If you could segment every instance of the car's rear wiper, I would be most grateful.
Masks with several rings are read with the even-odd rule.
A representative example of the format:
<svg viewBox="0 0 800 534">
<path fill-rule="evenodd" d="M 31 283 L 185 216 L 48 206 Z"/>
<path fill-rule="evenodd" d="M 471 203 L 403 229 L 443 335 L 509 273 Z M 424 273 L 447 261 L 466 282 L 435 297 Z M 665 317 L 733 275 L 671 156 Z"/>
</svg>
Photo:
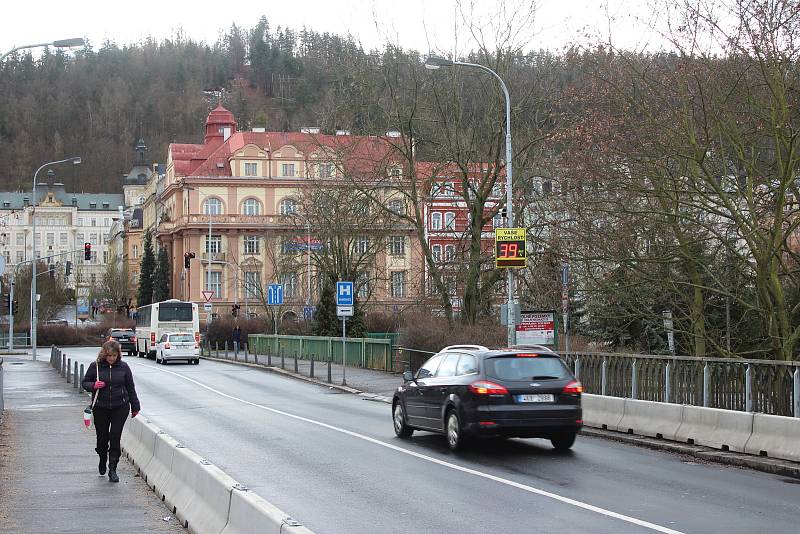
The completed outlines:
<svg viewBox="0 0 800 534">
<path fill-rule="evenodd" d="M 562 378 L 557 376 L 542 375 L 538 375 L 536 376 L 531 377 L 531 380 L 552 380 Z"/>
</svg>

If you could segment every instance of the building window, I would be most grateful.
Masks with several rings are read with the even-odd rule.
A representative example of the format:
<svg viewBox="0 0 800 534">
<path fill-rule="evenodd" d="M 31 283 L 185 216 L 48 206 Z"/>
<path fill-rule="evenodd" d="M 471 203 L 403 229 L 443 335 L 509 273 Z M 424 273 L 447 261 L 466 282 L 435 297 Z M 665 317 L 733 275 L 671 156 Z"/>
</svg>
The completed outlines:
<svg viewBox="0 0 800 534">
<path fill-rule="evenodd" d="M 67 246 L 68 244 L 68 234 L 65 232 L 61 232 L 59 236 L 60 240 L 60 245 L 63 246 Z"/>
<path fill-rule="evenodd" d="M 455 246 L 453 245 L 446 245 L 444 249 L 445 253 L 445 262 L 451 262 L 454 260 L 455 256 Z"/>
<path fill-rule="evenodd" d="M 364 299 L 368 298 L 369 290 L 369 273 L 365 271 L 361 271 L 356 274 L 355 284 L 357 297 Z"/>
<path fill-rule="evenodd" d="M 102 234 L 102 243 L 103 245 L 107 245 L 109 241 L 109 236 L 106 234 Z"/>
<path fill-rule="evenodd" d="M 434 261 L 438 263 L 439 262 L 441 261 L 442 250 L 442 246 L 438 244 L 437 245 L 433 245 L 431 249 L 432 253 L 432 257 Z"/>
<path fill-rule="evenodd" d="M 98 254 L 96 250 L 92 250 L 91 253 L 91 263 L 93 264 L 97 264 L 98 262 Z"/>
<path fill-rule="evenodd" d="M 249 198 L 244 201 L 243 206 L 243 214 L 248 215 L 255 216 L 260 215 L 261 204 L 257 199 L 253 198 Z"/>
<path fill-rule="evenodd" d="M 258 163 L 244 163 L 244 176 L 251 177 L 258 176 Z"/>
<path fill-rule="evenodd" d="M 283 163 L 282 166 L 282 176 L 285 177 L 294 177 L 295 175 L 295 164 L 293 163 Z"/>
<path fill-rule="evenodd" d="M 206 277 L 205 290 L 214 292 L 215 297 L 222 297 L 222 281 L 222 271 L 206 271 Z"/>
<path fill-rule="evenodd" d="M 132 258 L 134 259 L 138 259 L 139 254 L 138 253 L 138 245 L 135 245 L 135 243 L 132 247 Z"/>
<path fill-rule="evenodd" d="M 496 182 L 493 186 L 490 194 L 492 198 L 493 197 L 500 197 L 502 194 L 502 185 L 500 182 Z"/>
<path fill-rule="evenodd" d="M 221 235 L 214 235 L 210 236 L 210 240 L 206 234 L 205 239 L 205 252 L 212 254 L 217 254 L 221 252 Z"/>
<path fill-rule="evenodd" d="M 103 251 L 103 263 L 106 264 L 108 263 L 109 259 L 109 252 L 107 251 Z"/>
<path fill-rule="evenodd" d="M 279 214 L 284 216 L 293 214 L 297 212 L 297 203 L 294 199 L 290 198 L 286 198 L 281 201 L 279 208 Z"/>
<path fill-rule="evenodd" d="M 442 184 L 438 182 L 432 182 L 431 187 L 430 194 L 431 198 L 435 198 L 441 195 L 442 195 Z"/>
<path fill-rule="evenodd" d="M 91 235 L 90 233 L 89 242 L 93 245 L 97 245 L 98 243 L 98 234 L 94 233 L 92 233 Z"/>
<path fill-rule="evenodd" d="M 451 231 L 455 230 L 455 213 L 450 212 L 445 213 L 444 222 L 445 230 Z"/>
<path fill-rule="evenodd" d="M 203 213 L 206 215 L 221 215 L 223 211 L 223 206 L 221 200 L 216 198 L 207 198 L 203 205 Z"/>
<path fill-rule="evenodd" d="M 390 255 L 398 256 L 405 254 L 405 236 L 391 236 L 389 239 L 389 251 Z"/>
<path fill-rule="evenodd" d="M 41 244 L 42 237 L 41 233 L 38 233 L 38 231 L 35 235 L 34 240 L 35 238 L 35 244 L 37 247 L 42 245 Z"/>
<path fill-rule="evenodd" d="M 394 199 L 388 203 L 388 207 L 391 212 L 397 215 L 405 215 L 405 204 L 402 200 L 398 199 Z"/>
<path fill-rule="evenodd" d="M 503 226 L 503 217 L 502 215 L 499 211 L 493 218 L 493 227 L 495 228 L 499 228 Z"/>
<path fill-rule="evenodd" d="M 318 165 L 319 171 L 319 178 L 330 178 L 334 176 L 334 165 L 331 163 L 322 163 Z"/>
<path fill-rule="evenodd" d="M 279 276 L 280 282 L 283 286 L 284 296 L 286 300 L 290 300 L 294 299 L 296 295 L 297 285 L 297 273 L 285 273 Z"/>
<path fill-rule="evenodd" d="M 24 261 L 24 251 L 17 251 L 16 254 L 16 263 L 20 263 Z"/>
<path fill-rule="evenodd" d="M 260 253 L 260 240 L 258 236 L 244 236 L 244 254 L 249 255 L 255 255 Z"/>
<path fill-rule="evenodd" d="M 357 254 L 362 254 L 362 255 L 367 253 L 369 249 L 369 238 L 366 236 L 359 236 L 355 239 L 354 246 L 354 252 Z"/>
<path fill-rule="evenodd" d="M 95 218 L 91 218 L 91 225 L 92 227 L 96 227 L 97 225 L 97 219 Z"/>
<path fill-rule="evenodd" d="M 391 296 L 394 298 L 401 298 L 405 296 L 405 291 L 406 271 L 395 271 L 391 273 Z"/>
<path fill-rule="evenodd" d="M 259 273 L 255 271 L 244 271 L 245 298 L 250 299 L 257 299 L 260 286 L 260 282 Z"/>
<path fill-rule="evenodd" d="M 25 240 L 25 236 L 24 232 L 18 232 L 16 235 L 16 245 L 19 246 L 24 246 Z"/>
<path fill-rule="evenodd" d="M 448 197 L 452 197 L 456 196 L 456 191 L 455 184 L 451 182 L 446 182 L 442 184 L 442 192 L 443 196 Z"/>
<path fill-rule="evenodd" d="M 442 230 L 442 214 L 439 212 L 433 212 L 431 215 L 431 230 Z"/>
</svg>

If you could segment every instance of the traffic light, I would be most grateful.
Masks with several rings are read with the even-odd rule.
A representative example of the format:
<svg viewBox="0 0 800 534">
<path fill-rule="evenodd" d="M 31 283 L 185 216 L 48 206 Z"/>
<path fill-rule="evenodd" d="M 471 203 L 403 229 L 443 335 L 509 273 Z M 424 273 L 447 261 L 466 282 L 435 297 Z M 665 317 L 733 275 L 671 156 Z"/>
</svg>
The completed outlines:
<svg viewBox="0 0 800 534">
<path fill-rule="evenodd" d="M 505 207 L 501 208 L 500 213 L 501 217 L 506 218 L 507 218 L 508 212 L 507 214 L 507 209 L 508 208 Z"/>
<path fill-rule="evenodd" d="M 15 300 L 11 302 L 11 312 L 13 315 L 17 315 L 18 311 L 18 301 Z"/>
<path fill-rule="evenodd" d="M 71 273 L 72 264 L 71 261 L 66 261 L 66 265 L 65 272 L 66 277 L 69 277 Z"/>
<path fill-rule="evenodd" d="M 84 259 L 87 261 L 91 260 L 91 243 L 85 243 L 84 246 Z"/>
<path fill-rule="evenodd" d="M 241 305 L 235 304 L 233 305 L 232 306 L 232 310 L 231 312 L 233 317 L 238 317 L 240 306 Z"/>
<path fill-rule="evenodd" d="M 190 260 L 195 258 L 196 256 L 194 252 L 185 252 L 184 255 L 184 266 L 186 269 L 190 269 Z"/>
</svg>

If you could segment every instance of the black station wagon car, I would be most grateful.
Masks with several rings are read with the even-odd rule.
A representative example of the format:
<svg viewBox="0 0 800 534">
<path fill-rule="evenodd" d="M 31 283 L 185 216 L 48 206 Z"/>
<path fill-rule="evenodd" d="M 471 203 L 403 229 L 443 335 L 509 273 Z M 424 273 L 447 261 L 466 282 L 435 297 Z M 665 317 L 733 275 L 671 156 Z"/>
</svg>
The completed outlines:
<svg viewBox="0 0 800 534">
<path fill-rule="evenodd" d="M 409 370 L 404 373 L 404 384 L 395 391 L 392 404 L 394 429 L 397 437 L 408 438 L 416 429 L 445 434 L 451 451 L 461 449 L 467 439 L 474 436 L 501 437 L 547 438 L 557 450 L 565 450 L 571 448 L 582 425 L 581 395 L 583 388 L 557 354 L 545 347 L 491 350 L 483 346 L 458 345 L 447 347 L 424 363 L 414 376 Z"/>
</svg>

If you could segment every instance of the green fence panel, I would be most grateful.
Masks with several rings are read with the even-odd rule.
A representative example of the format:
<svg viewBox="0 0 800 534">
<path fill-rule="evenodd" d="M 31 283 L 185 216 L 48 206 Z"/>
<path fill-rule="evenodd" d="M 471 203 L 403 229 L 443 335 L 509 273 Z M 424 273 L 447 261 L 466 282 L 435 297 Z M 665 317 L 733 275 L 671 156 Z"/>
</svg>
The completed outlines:
<svg viewBox="0 0 800 534">
<path fill-rule="evenodd" d="M 282 354 L 286 357 L 296 357 L 306 360 L 313 358 L 318 361 L 326 361 L 330 358 L 336 363 L 342 363 L 342 337 L 294 336 L 263 334 L 250 334 L 247 341 L 262 355 L 271 354 L 278 357 Z M 347 366 L 362 367 L 384 370 L 391 370 L 391 359 L 392 345 L 390 339 L 367 338 L 347 338 L 345 342 Z"/>
</svg>

